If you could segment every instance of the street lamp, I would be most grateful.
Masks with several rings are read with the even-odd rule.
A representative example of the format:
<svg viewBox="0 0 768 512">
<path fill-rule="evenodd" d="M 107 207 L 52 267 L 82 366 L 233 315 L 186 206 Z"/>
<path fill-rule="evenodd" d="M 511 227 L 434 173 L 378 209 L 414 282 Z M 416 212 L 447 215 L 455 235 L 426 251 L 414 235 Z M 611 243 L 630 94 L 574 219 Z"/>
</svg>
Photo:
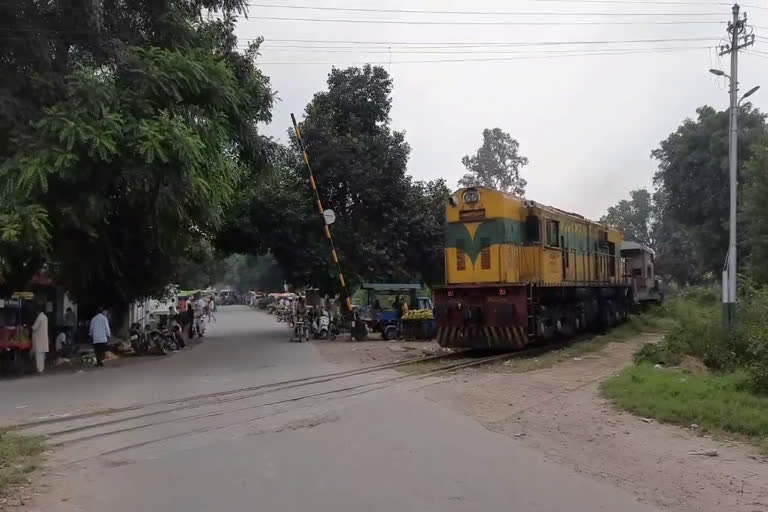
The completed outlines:
<svg viewBox="0 0 768 512">
<path fill-rule="evenodd" d="M 742 101 L 756 92 L 761 86 L 754 86 L 738 100 L 738 82 L 723 71 L 718 69 L 709 69 L 711 74 L 728 78 L 730 85 L 729 130 L 729 142 L 728 146 L 729 160 L 729 189 L 730 194 L 729 217 L 729 246 L 723 276 L 723 299 L 725 319 L 729 328 L 733 326 L 737 299 L 737 240 L 736 236 L 737 198 L 737 135 L 738 111 Z M 731 73 L 735 76 L 737 71 L 735 56 L 733 56 Z"/>
<path fill-rule="evenodd" d="M 740 100 L 739 101 L 739 105 L 740 105 L 742 101 L 753 94 L 758 90 L 760 89 L 760 86 L 759 85 L 754 87 L 744 94 Z"/>
</svg>

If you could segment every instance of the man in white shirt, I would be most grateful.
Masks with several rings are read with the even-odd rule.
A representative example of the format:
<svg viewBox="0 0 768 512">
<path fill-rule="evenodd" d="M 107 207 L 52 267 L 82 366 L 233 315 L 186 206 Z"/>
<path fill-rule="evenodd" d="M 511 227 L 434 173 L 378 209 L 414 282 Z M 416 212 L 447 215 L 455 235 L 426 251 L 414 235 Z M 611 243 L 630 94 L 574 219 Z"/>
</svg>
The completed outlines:
<svg viewBox="0 0 768 512">
<path fill-rule="evenodd" d="M 93 343 L 97 361 L 96 366 L 104 366 L 103 361 L 107 346 L 107 342 L 111 336 L 111 333 L 108 320 L 104 313 L 104 309 L 100 306 L 97 310 L 97 314 L 93 317 L 90 323 L 90 334 Z"/>
<path fill-rule="evenodd" d="M 45 358 L 49 350 L 49 344 L 48 321 L 47 317 L 41 308 L 32 327 L 32 349 L 35 355 L 36 368 L 38 373 L 44 372 Z"/>
</svg>

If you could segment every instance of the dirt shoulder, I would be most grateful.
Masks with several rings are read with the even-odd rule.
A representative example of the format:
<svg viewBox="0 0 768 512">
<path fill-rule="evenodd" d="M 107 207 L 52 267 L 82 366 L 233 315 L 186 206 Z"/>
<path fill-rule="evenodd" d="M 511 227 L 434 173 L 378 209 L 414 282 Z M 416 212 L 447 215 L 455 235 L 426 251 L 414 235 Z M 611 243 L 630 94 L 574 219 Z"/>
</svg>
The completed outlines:
<svg viewBox="0 0 768 512">
<path fill-rule="evenodd" d="M 386 341 L 382 340 L 358 342 L 350 341 L 338 340 L 333 341 L 325 340 L 312 341 L 319 353 L 330 362 L 346 367 L 355 368 L 374 365 L 394 363 L 443 353 L 443 349 L 434 341 L 419 342 L 397 341 Z"/>
<path fill-rule="evenodd" d="M 650 422 L 615 409 L 600 396 L 599 383 L 629 364 L 633 353 L 643 343 L 657 340 L 659 335 L 639 335 L 624 342 L 610 344 L 601 351 L 578 356 L 551 367 L 522 372 L 515 368 L 502 364 L 480 370 L 461 372 L 444 381 L 422 389 L 428 399 L 449 406 L 475 418 L 490 430 L 519 439 L 544 453 L 547 459 L 571 466 L 580 472 L 611 482 L 633 493 L 642 501 L 675 511 L 768 511 L 768 467 L 753 446 L 705 437 L 692 430 Z M 690 454 L 717 449 L 719 456 L 713 457 Z"/>
</svg>

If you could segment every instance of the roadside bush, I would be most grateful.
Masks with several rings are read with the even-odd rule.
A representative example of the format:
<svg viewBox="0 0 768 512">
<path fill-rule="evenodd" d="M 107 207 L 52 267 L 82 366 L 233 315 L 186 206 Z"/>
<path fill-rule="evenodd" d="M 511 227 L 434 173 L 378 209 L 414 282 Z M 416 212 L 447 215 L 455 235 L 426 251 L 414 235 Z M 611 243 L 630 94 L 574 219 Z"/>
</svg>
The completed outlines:
<svg viewBox="0 0 768 512">
<path fill-rule="evenodd" d="M 634 356 L 635 363 L 639 364 L 643 363 L 656 364 L 660 364 L 666 366 L 676 366 L 682 361 L 683 353 L 671 349 L 663 343 L 646 343 Z"/>
<path fill-rule="evenodd" d="M 742 296 L 739 306 L 738 325 L 732 334 L 731 345 L 734 352 L 744 364 L 748 372 L 753 390 L 768 394 L 768 288 L 755 286 L 752 282 L 745 281 L 741 284 Z"/>
<path fill-rule="evenodd" d="M 651 347 L 645 346 L 635 356 L 635 361 L 672 366 L 679 364 L 683 356 L 690 355 L 701 360 L 709 367 L 715 369 L 723 369 L 733 364 L 733 358 L 723 339 L 723 330 L 720 306 L 712 298 L 718 294 L 717 290 L 697 288 L 685 289 L 669 299 L 663 310 L 672 321 L 663 341 Z"/>
<path fill-rule="evenodd" d="M 754 391 L 768 392 L 768 288 L 757 286 L 745 279 L 740 286 L 741 293 L 738 314 L 738 325 L 727 336 L 723 323 L 719 286 L 693 287 L 677 291 L 665 304 L 660 314 L 668 319 L 668 329 L 663 341 L 655 345 L 647 345 L 635 354 L 635 362 L 640 363 L 661 364 L 665 366 L 677 366 L 685 355 L 690 355 L 700 360 L 711 369 L 721 371 L 733 371 L 741 367 L 747 371 L 750 385 Z"/>
</svg>

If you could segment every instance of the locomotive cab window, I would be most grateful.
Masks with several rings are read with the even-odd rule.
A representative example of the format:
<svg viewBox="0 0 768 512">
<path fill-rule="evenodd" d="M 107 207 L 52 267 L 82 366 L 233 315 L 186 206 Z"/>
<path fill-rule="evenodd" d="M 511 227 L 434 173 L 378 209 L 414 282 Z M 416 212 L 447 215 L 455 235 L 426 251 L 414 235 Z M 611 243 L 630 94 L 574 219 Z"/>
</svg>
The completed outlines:
<svg viewBox="0 0 768 512">
<path fill-rule="evenodd" d="M 546 230 L 547 238 L 546 242 L 548 246 L 555 247 L 560 247 L 559 226 L 559 221 L 554 220 L 550 219 L 546 219 Z"/>
<path fill-rule="evenodd" d="M 464 271 L 466 268 L 466 262 L 465 258 L 466 254 L 466 248 L 464 239 L 459 239 L 456 243 L 456 267 L 457 271 Z"/>
<path fill-rule="evenodd" d="M 481 238 L 481 254 L 480 252 L 481 260 L 481 269 L 486 269 L 486 270 L 491 268 L 491 251 L 490 249 L 491 243 L 489 238 Z"/>
<path fill-rule="evenodd" d="M 607 232 L 606 234 L 606 242 L 608 246 L 609 260 L 610 264 L 609 273 L 611 277 L 616 277 L 616 248 L 615 243 L 607 241 Z"/>
<path fill-rule="evenodd" d="M 535 215 L 528 215 L 526 218 L 526 243 L 531 245 L 535 245 L 541 243 L 541 238 L 539 217 Z"/>
</svg>

